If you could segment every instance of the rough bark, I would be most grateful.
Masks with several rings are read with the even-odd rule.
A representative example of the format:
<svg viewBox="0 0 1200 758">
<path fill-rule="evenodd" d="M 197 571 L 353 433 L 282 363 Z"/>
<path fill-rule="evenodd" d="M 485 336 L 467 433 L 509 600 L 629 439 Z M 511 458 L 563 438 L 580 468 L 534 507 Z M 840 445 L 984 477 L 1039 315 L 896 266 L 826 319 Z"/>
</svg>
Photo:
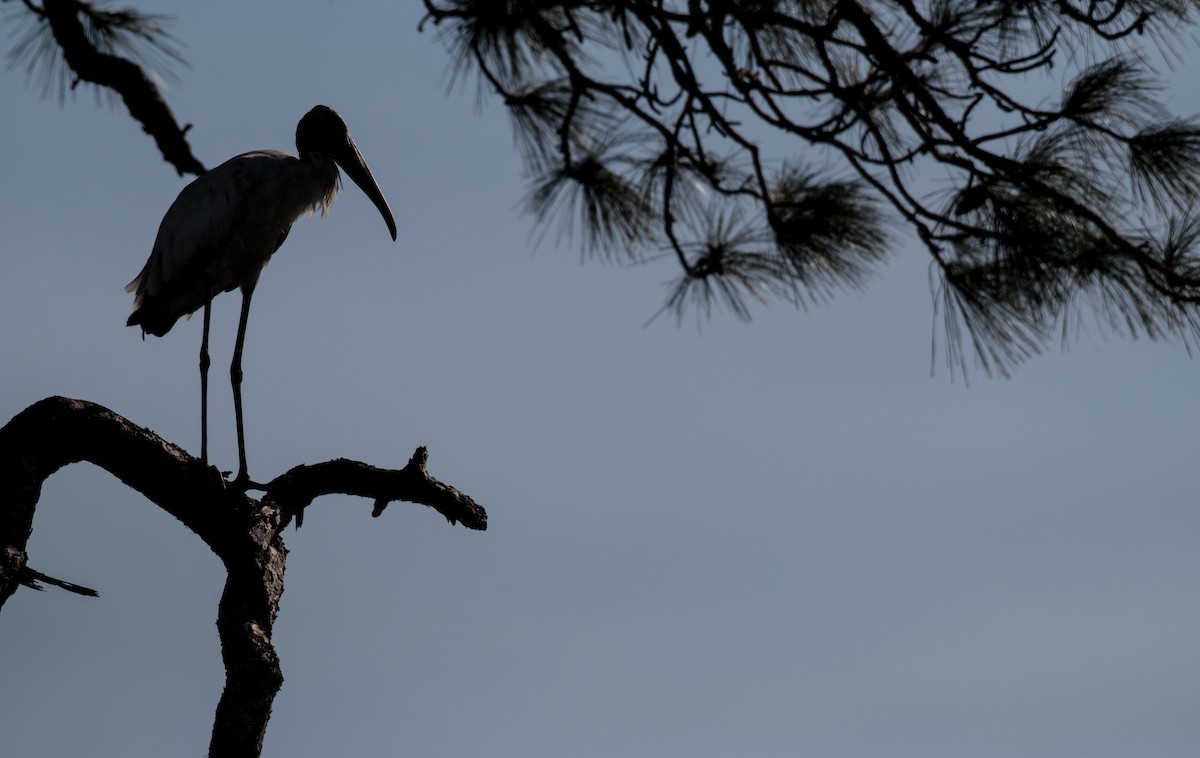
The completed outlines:
<svg viewBox="0 0 1200 758">
<path fill-rule="evenodd" d="M 95 403 L 53 396 L 28 407 L 0 429 L 0 608 L 19 586 L 35 586 L 37 580 L 60 583 L 28 567 L 26 549 L 43 481 L 63 466 L 84 460 L 100 466 L 180 520 L 221 558 L 228 572 L 217 621 L 227 682 L 217 707 L 209 755 L 214 756 L 259 756 L 275 693 L 282 684 L 281 666 L 270 639 L 283 588 L 286 551 L 281 535 L 287 525 L 320 494 L 347 493 L 374 499 L 376 517 L 391 500 L 431 505 L 450 521 L 473 529 L 486 530 L 486 511 L 467 496 L 427 475 L 427 451 L 421 446 L 403 469 L 391 471 L 344 459 L 295 467 L 267 484 L 260 500 L 230 488 L 217 471 L 150 431 Z"/>
</svg>

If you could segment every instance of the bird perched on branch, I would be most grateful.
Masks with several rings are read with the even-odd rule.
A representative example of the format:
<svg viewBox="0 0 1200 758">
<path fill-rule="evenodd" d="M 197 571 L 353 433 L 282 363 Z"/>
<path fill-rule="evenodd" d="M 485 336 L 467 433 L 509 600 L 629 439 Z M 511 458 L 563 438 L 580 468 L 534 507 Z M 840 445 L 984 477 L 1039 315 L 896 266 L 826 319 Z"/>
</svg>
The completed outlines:
<svg viewBox="0 0 1200 758">
<path fill-rule="evenodd" d="M 144 332 L 163 337 L 181 317 L 203 308 L 203 334 L 200 355 L 201 395 L 201 458 L 207 463 L 207 397 L 208 343 L 211 301 L 218 294 L 240 288 L 243 299 L 231 369 L 240 464 L 233 484 L 243 489 L 256 486 L 249 478 L 245 452 L 241 390 L 241 358 L 251 297 L 263 267 L 286 238 L 294 221 L 302 215 L 319 210 L 324 216 L 339 187 L 339 166 L 374 204 L 383 217 L 393 240 L 398 236 L 395 221 L 386 200 L 341 117 L 329 107 L 318 105 L 302 117 L 296 130 L 297 157 L 271 149 L 240 154 L 194 180 L 182 190 L 162 220 L 152 252 L 141 272 L 125 288 L 136 295 L 128 326 L 140 326 Z"/>
</svg>

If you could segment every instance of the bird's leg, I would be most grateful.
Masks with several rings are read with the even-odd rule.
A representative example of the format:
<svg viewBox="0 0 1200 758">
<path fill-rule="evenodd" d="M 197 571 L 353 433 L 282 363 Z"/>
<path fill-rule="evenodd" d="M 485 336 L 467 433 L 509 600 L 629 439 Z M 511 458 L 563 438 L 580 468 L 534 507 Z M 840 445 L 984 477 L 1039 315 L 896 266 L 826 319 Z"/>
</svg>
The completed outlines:
<svg viewBox="0 0 1200 758">
<path fill-rule="evenodd" d="M 208 461 L 207 450 L 207 379 L 210 360 L 208 349 L 211 303 L 211 299 L 205 302 L 203 316 L 203 333 L 199 359 L 201 391 L 201 458 L 203 463 L 207 465 Z"/>
<path fill-rule="evenodd" d="M 232 484 L 236 488 L 244 490 L 251 488 L 264 489 L 261 485 L 255 483 L 249 479 L 245 450 L 241 390 L 242 372 L 241 361 L 250 304 L 256 281 L 252 280 L 242 287 L 243 298 L 236 341 L 230 371 L 234 401 L 239 460 L 238 472 Z"/>
</svg>

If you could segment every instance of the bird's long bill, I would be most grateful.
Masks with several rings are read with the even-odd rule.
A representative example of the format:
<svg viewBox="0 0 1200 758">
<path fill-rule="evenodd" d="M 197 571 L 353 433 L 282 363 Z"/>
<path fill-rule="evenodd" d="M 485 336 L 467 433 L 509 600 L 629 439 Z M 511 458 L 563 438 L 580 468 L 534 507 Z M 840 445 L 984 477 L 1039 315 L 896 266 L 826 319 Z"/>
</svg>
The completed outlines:
<svg viewBox="0 0 1200 758">
<path fill-rule="evenodd" d="M 397 239 L 397 228 L 388 204 L 371 172 L 353 140 L 346 134 L 346 143 L 334 158 L 345 172 L 353 181 L 370 199 L 382 215 L 387 225 L 393 241 Z"/>
</svg>

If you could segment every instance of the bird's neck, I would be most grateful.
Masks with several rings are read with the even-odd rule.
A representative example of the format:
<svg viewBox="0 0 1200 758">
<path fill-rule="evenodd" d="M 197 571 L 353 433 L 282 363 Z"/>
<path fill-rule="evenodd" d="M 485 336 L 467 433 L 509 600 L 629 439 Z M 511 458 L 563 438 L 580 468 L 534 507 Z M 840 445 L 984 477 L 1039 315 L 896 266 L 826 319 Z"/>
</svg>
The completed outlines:
<svg viewBox="0 0 1200 758">
<path fill-rule="evenodd" d="M 302 158 L 314 174 L 316 179 L 312 186 L 318 189 L 319 196 L 312 198 L 314 210 L 319 210 L 323 216 L 334 199 L 340 185 L 340 176 L 337 165 L 332 156 L 326 153 L 317 152 L 309 154 L 307 158 Z"/>
</svg>

